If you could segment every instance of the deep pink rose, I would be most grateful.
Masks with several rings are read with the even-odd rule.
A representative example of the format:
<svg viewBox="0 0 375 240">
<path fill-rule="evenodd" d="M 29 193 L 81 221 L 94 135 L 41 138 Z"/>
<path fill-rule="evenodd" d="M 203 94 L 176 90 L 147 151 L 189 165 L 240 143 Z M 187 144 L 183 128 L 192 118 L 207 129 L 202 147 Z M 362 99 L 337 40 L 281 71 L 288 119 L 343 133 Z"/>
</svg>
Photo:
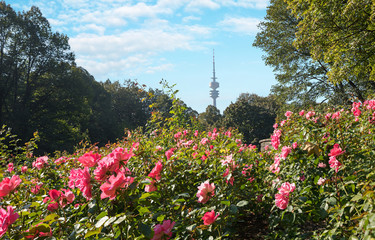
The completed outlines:
<svg viewBox="0 0 375 240">
<path fill-rule="evenodd" d="M 219 215 L 220 215 L 219 212 L 216 216 L 214 210 L 210 211 L 212 212 L 206 212 L 202 218 L 204 222 L 204 225 L 210 225 L 215 222 Z"/>
</svg>

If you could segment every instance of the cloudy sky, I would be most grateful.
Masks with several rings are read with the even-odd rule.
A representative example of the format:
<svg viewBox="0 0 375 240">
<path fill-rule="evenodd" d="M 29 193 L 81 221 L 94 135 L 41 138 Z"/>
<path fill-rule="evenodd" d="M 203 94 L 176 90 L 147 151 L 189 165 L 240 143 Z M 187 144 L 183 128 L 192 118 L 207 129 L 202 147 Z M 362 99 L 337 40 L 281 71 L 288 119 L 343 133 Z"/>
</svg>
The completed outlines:
<svg viewBox="0 0 375 240">
<path fill-rule="evenodd" d="M 78 0 L 4 0 L 17 11 L 28 10 L 33 5 L 39 7 L 44 15 L 49 21 L 53 30 L 67 35 L 70 39 L 69 43 L 76 56 L 76 63 L 85 68 L 99 81 L 109 80 L 122 82 L 128 78 L 153 88 L 161 88 L 159 81 L 165 79 L 171 84 L 176 84 L 175 89 L 179 90 L 178 95 L 187 105 L 202 113 L 212 101 L 209 95 L 209 85 L 212 75 L 213 48 L 215 52 L 216 76 L 220 84 L 217 106 L 222 111 L 242 93 L 255 93 L 262 96 L 267 96 L 272 85 L 276 83 L 272 69 L 266 66 L 262 59 L 263 51 L 251 46 L 258 30 L 257 25 L 265 16 L 269 0 Z"/>
</svg>

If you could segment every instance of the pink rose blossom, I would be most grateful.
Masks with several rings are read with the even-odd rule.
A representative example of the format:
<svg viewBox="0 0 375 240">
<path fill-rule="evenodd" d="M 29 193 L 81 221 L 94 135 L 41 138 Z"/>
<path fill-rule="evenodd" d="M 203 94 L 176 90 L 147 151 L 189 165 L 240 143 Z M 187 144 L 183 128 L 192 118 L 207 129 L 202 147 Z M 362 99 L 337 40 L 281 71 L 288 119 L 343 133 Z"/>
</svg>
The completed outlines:
<svg viewBox="0 0 375 240">
<path fill-rule="evenodd" d="M 124 173 L 120 172 L 117 175 L 117 176 L 112 175 L 108 180 L 108 181 L 101 185 L 100 188 L 102 191 L 101 195 L 101 199 L 102 199 L 109 197 L 112 201 L 116 196 L 116 191 L 119 189 L 124 188 L 128 186 L 133 183 L 134 179 L 133 177 L 125 177 Z"/>
<path fill-rule="evenodd" d="M 298 147 L 297 141 L 296 143 L 295 141 L 292 145 L 292 148 L 295 149 Z"/>
<path fill-rule="evenodd" d="M 158 162 L 152 170 L 148 176 L 156 180 L 160 180 L 161 178 L 161 173 L 160 175 L 163 166 L 161 161 L 158 161 Z"/>
<path fill-rule="evenodd" d="M 319 168 L 325 168 L 326 166 L 326 164 L 322 162 L 321 161 L 318 165 Z"/>
<path fill-rule="evenodd" d="M 323 185 L 325 183 L 326 179 L 321 177 L 320 178 L 317 183 L 319 185 Z"/>
<path fill-rule="evenodd" d="M 210 211 L 212 212 L 206 212 L 202 218 L 203 222 L 204 220 L 204 225 L 210 225 L 215 222 L 219 215 L 220 215 L 219 212 L 216 216 L 214 210 Z"/>
<path fill-rule="evenodd" d="M 282 210 L 286 209 L 288 205 L 289 201 L 289 197 L 282 194 L 275 194 L 275 203 L 278 208 Z"/>
<path fill-rule="evenodd" d="M 288 195 L 295 190 L 295 185 L 294 183 L 290 184 L 289 182 L 286 182 L 282 184 L 280 188 L 278 188 L 279 193 L 286 196 L 290 196 Z"/>
<path fill-rule="evenodd" d="M 275 150 L 278 150 L 278 148 L 280 144 L 281 130 L 274 130 L 273 135 L 271 135 L 271 143 Z"/>
<path fill-rule="evenodd" d="M 346 152 L 344 151 L 340 148 L 339 144 L 335 144 L 333 148 L 328 155 L 328 156 L 332 156 L 335 157 L 343 154 L 344 153 Z"/>
<path fill-rule="evenodd" d="M 13 163 L 9 163 L 8 166 L 8 170 L 6 170 L 10 173 L 14 171 L 14 164 Z"/>
<path fill-rule="evenodd" d="M 145 192 L 150 192 L 157 191 L 157 187 L 155 185 L 155 180 L 149 181 L 151 180 L 148 180 L 149 184 L 145 186 Z"/>
<path fill-rule="evenodd" d="M 91 176 L 89 172 L 89 168 L 85 167 L 84 169 L 72 169 L 70 173 L 69 179 L 69 183 L 68 184 L 70 188 L 74 188 L 74 186 L 78 188 L 79 188 L 83 195 L 89 201 L 92 197 L 92 192 L 91 187 L 92 189 L 91 182 Z"/>
<path fill-rule="evenodd" d="M 37 158 L 32 164 L 33 167 L 39 169 L 37 170 L 41 170 L 44 166 L 44 165 L 48 164 L 48 158 L 47 156 L 44 156 Z"/>
<path fill-rule="evenodd" d="M 285 160 L 291 151 L 292 148 L 288 146 L 283 146 L 282 150 L 281 155 L 280 157 Z"/>
<path fill-rule="evenodd" d="M 165 220 L 164 219 L 163 224 L 157 224 L 154 228 L 154 235 L 152 239 L 150 240 L 155 240 L 170 239 L 172 236 L 172 228 L 174 227 L 175 223 L 176 222 L 172 222 L 169 220 Z"/>
<path fill-rule="evenodd" d="M 198 202 L 203 204 L 207 202 L 209 199 L 215 195 L 214 188 L 215 190 L 215 186 L 214 183 L 210 184 L 208 179 L 205 182 L 201 184 L 198 188 L 198 191 L 196 195 L 198 198 Z"/>
<path fill-rule="evenodd" d="M 314 111 L 309 111 L 306 115 L 305 117 L 307 117 L 305 118 L 309 120 L 311 117 L 315 116 L 315 112 Z"/>
<path fill-rule="evenodd" d="M 21 168 L 21 172 L 24 173 L 27 171 L 28 167 L 26 166 L 22 166 Z"/>
<path fill-rule="evenodd" d="M 290 111 L 286 111 L 285 116 L 288 118 L 294 113 Z"/>
<path fill-rule="evenodd" d="M 202 146 L 203 145 L 206 145 L 209 141 L 209 139 L 207 138 L 202 138 L 200 142 Z"/>
<path fill-rule="evenodd" d="M 197 129 L 194 133 L 194 136 L 197 137 L 198 135 L 198 131 Z"/>
<path fill-rule="evenodd" d="M 299 113 L 300 116 L 303 116 L 305 112 L 304 110 L 301 110 Z"/>
<path fill-rule="evenodd" d="M 2 197 L 6 196 L 16 188 L 17 188 L 22 181 L 18 175 L 13 175 L 11 179 L 7 178 L 4 178 L 0 184 L 0 197 Z"/>
<path fill-rule="evenodd" d="M 336 174 L 337 173 L 339 168 L 342 164 L 337 160 L 335 156 L 331 156 L 329 159 L 331 160 L 329 160 L 330 168 L 336 169 L 335 170 Z"/>
<path fill-rule="evenodd" d="M 79 156 L 78 161 L 85 167 L 94 167 L 100 159 L 101 157 L 101 155 L 97 153 L 94 154 L 91 150 L 90 152 L 86 153 L 80 157 Z"/>
<path fill-rule="evenodd" d="M 3 237 L 8 230 L 8 227 L 12 224 L 19 218 L 19 214 L 14 212 L 14 210 L 13 206 L 7 206 L 7 210 L 0 208 L 0 238 Z"/>
<path fill-rule="evenodd" d="M 169 160 L 173 154 L 175 149 L 173 148 L 170 149 L 165 152 L 165 154 L 167 158 L 167 160 Z"/>
</svg>

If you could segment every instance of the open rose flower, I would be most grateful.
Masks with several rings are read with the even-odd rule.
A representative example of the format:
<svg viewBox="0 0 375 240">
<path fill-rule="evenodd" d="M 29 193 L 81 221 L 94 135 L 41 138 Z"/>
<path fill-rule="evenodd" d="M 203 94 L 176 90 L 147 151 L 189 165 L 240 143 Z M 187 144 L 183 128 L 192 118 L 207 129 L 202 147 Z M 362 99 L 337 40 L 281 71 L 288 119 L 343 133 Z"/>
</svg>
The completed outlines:
<svg viewBox="0 0 375 240">
<path fill-rule="evenodd" d="M 201 203 L 206 203 L 209 199 L 215 195 L 214 188 L 215 190 L 215 186 L 214 183 L 210 184 L 209 181 L 210 180 L 207 180 L 198 187 L 198 191 L 196 195 L 198 198 L 198 202 Z"/>
<path fill-rule="evenodd" d="M 202 218 L 204 222 L 204 225 L 210 225 L 215 222 L 219 215 L 220 215 L 219 212 L 216 216 L 214 210 L 213 210 L 209 212 L 206 212 Z"/>
</svg>

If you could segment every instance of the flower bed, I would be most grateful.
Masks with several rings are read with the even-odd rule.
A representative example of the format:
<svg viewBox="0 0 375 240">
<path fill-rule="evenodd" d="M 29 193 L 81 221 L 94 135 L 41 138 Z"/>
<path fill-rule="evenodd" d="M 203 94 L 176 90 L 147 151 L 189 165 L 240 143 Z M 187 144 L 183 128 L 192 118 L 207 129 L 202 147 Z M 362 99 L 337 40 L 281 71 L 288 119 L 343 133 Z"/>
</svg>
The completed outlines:
<svg viewBox="0 0 375 240">
<path fill-rule="evenodd" d="M 232 131 L 219 131 L 215 129 L 209 132 L 195 130 L 195 126 L 180 128 L 173 124 L 151 129 L 145 132 L 137 131 L 129 132 L 125 139 L 101 148 L 91 145 L 84 146 L 71 155 L 58 153 L 54 156 L 33 157 L 30 148 L 26 148 L 19 158 L 7 158 L 8 163 L 0 172 L 0 197 L 2 197 L 0 213 L 0 236 L 6 239 L 40 239 L 52 236 L 58 239 L 223 239 L 239 236 L 234 231 L 239 220 L 251 215 L 253 219 L 267 218 L 268 237 L 277 239 L 338 238 L 366 239 L 374 236 L 375 218 L 373 207 L 374 194 L 373 190 L 374 182 L 373 158 L 375 154 L 374 137 L 375 101 L 368 101 L 363 104 L 355 103 L 352 109 L 346 110 L 327 109 L 327 113 L 317 113 L 312 110 L 297 113 L 287 112 L 286 119 L 275 125 L 275 131 L 271 137 L 273 148 L 260 153 L 254 146 L 243 144 L 239 135 Z"/>
</svg>

